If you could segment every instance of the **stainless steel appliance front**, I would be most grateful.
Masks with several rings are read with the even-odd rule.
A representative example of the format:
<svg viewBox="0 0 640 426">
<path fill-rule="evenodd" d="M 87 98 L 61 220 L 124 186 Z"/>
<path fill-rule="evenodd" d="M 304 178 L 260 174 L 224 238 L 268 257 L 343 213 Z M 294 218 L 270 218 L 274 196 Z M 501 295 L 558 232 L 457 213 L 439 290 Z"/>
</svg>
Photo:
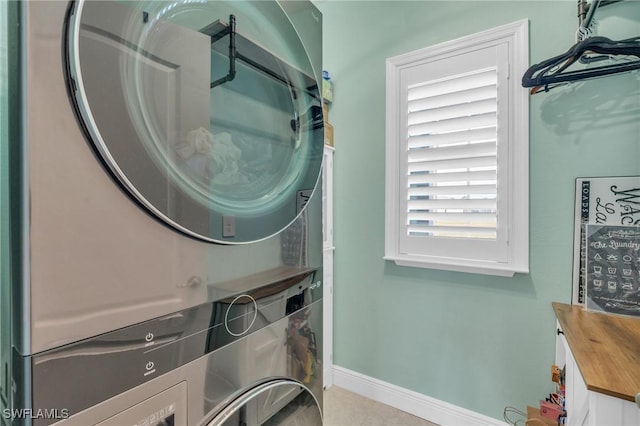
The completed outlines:
<svg viewBox="0 0 640 426">
<path fill-rule="evenodd" d="M 11 111 L 11 120 L 20 122 L 20 132 L 9 147 L 12 158 L 11 214 L 13 266 L 12 389 L 9 408 L 50 409 L 41 417 L 27 416 L 23 423 L 49 424 L 59 416 L 72 416 L 67 420 L 91 418 L 94 425 L 130 408 L 134 394 L 139 402 L 157 395 L 178 395 L 185 386 L 189 397 L 186 412 L 189 425 L 205 420 L 206 414 L 219 407 L 206 402 L 205 376 L 219 367 L 231 373 L 229 397 L 255 388 L 274 374 L 313 389 L 289 370 L 264 369 L 247 374 L 241 372 L 249 359 L 229 365 L 224 354 L 249 356 L 252 339 L 266 339 L 266 332 L 279 321 L 291 321 L 296 312 L 310 309 L 320 315 L 322 272 L 320 170 L 323 142 L 321 101 L 317 84 L 321 70 L 321 15 L 309 2 L 163 1 L 134 2 L 98 1 L 59 2 L 33 1 L 13 5 L 20 19 L 15 41 L 20 47 L 21 84 L 10 89 L 23 106 Z M 274 286 L 290 297 L 313 293 L 308 301 L 265 321 L 256 290 Z M 155 339 L 159 363 L 144 360 L 146 336 L 162 336 L 164 345 Z M 254 306 L 253 324 L 238 325 L 233 313 Z M 173 340 L 192 342 L 225 323 L 225 333 L 214 334 L 194 347 Z M 157 333 L 127 334 L 147 324 L 162 325 Z M 63 392 L 54 390 L 64 383 L 71 399 L 57 400 Z M 155 367 L 137 375 L 138 361 Z M 314 319 L 314 327 L 321 327 L 321 316 Z"/>
<path fill-rule="evenodd" d="M 35 419 L 34 424 L 85 425 L 116 426 L 128 424 L 155 426 L 168 424 L 183 425 L 274 425 L 285 424 L 292 416 L 310 426 L 321 424 L 322 384 L 321 336 L 322 332 L 322 303 L 320 285 L 313 269 L 306 269 L 295 275 L 273 277 L 272 282 L 233 297 L 198 306 L 35 355 L 28 360 L 33 378 L 32 405 L 35 410 L 53 410 L 54 417 Z"/>
</svg>

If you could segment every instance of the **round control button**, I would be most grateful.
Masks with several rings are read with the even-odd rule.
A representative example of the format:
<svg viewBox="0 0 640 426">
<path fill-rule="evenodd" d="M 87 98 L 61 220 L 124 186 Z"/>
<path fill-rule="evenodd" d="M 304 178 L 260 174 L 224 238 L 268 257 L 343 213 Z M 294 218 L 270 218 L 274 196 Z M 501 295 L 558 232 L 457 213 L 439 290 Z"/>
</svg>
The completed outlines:
<svg viewBox="0 0 640 426">
<path fill-rule="evenodd" d="M 230 335 L 237 337 L 244 335 L 252 328 L 257 316 L 257 304 L 254 298 L 246 294 L 235 297 L 226 310 L 224 323 L 227 331 Z"/>
</svg>

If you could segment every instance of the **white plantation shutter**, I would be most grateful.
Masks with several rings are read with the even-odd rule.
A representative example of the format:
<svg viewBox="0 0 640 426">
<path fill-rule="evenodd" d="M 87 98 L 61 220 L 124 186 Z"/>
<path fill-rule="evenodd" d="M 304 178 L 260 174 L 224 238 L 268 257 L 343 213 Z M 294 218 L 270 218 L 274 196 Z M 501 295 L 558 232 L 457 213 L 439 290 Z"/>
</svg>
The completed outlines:
<svg viewBox="0 0 640 426">
<path fill-rule="evenodd" d="M 442 237 L 496 239 L 497 221 L 497 68 L 488 69 L 409 86 L 407 91 L 408 121 L 407 151 L 408 177 L 406 188 L 407 210 L 406 233 L 410 235 L 438 236 Z"/>
<path fill-rule="evenodd" d="M 527 22 L 523 21 L 390 59 L 387 63 L 387 110 L 385 258 L 402 265 L 505 275 L 528 271 L 528 97 L 518 83 L 528 61 Z"/>
</svg>

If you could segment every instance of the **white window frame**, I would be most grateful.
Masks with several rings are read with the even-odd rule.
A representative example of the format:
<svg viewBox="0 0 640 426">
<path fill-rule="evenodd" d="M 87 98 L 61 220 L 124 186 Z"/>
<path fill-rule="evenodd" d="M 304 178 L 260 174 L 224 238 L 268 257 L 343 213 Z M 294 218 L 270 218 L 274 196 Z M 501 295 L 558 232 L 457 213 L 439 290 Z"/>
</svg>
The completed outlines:
<svg viewBox="0 0 640 426">
<path fill-rule="evenodd" d="M 521 86 L 521 77 L 527 69 L 529 55 L 528 20 L 521 20 L 513 23 L 387 59 L 386 95 L 385 222 L 385 259 L 394 261 L 397 265 L 503 276 L 529 272 L 529 96 L 527 90 Z M 406 123 L 402 123 L 407 108 L 406 89 L 400 84 L 403 74 L 420 65 L 467 54 L 492 46 L 499 46 L 509 57 L 499 66 L 507 68 L 508 99 L 500 98 L 498 114 L 502 123 L 507 123 L 508 129 L 501 128 L 498 138 L 498 197 L 501 201 L 498 213 L 498 225 L 502 256 L 493 258 L 488 257 L 480 244 L 477 249 L 469 249 L 471 239 L 436 237 L 424 237 L 424 244 L 415 245 L 409 250 L 400 241 L 406 230 L 406 214 L 402 213 L 403 205 L 406 211 L 406 189 L 401 187 L 403 181 L 401 173 L 406 173 L 407 149 Z M 445 254 L 437 247 L 450 246 L 460 244 L 460 251 L 452 250 Z"/>
</svg>

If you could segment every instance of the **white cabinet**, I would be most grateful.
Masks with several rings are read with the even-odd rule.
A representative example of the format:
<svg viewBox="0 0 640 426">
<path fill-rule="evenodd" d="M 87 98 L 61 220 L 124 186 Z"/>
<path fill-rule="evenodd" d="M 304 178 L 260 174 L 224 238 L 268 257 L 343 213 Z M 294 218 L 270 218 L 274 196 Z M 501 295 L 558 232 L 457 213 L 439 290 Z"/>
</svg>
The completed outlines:
<svg viewBox="0 0 640 426">
<path fill-rule="evenodd" d="M 330 146 L 324 145 L 323 168 L 323 246 L 324 250 L 329 249 L 333 250 L 333 168 L 333 164 L 334 148 Z"/>
<path fill-rule="evenodd" d="M 636 348 L 639 343 L 634 337 L 640 328 L 640 320 L 584 311 L 581 307 L 573 305 L 553 304 L 557 317 L 556 364 L 561 367 L 565 365 L 565 406 L 567 413 L 567 426 L 640 426 L 640 409 L 632 399 L 640 390 L 640 365 L 634 362 L 638 355 Z M 617 337 L 611 336 L 620 330 L 618 322 L 630 324 L 626 330 L 632 333 Z M 626 365 L 626 371 L 619 369 L 620 365 Z M 616 340 L 623 345 L 613 344 Z M 635 325 L 628 321 L 638 321 Z"/>
<path fill-rule="evenodd" d="M 333 161 L 334 151 L 333 147 L 325 145 L 324 150 L 323 173 L 323 279 L 323 376 L 323 382 L 325 389 L 333 385 L 333 378 L 332 374 L 333 368 L 332 362 L 333 342 L 333 258 L 334 254 L 333 237 Z"/>
</svg>

